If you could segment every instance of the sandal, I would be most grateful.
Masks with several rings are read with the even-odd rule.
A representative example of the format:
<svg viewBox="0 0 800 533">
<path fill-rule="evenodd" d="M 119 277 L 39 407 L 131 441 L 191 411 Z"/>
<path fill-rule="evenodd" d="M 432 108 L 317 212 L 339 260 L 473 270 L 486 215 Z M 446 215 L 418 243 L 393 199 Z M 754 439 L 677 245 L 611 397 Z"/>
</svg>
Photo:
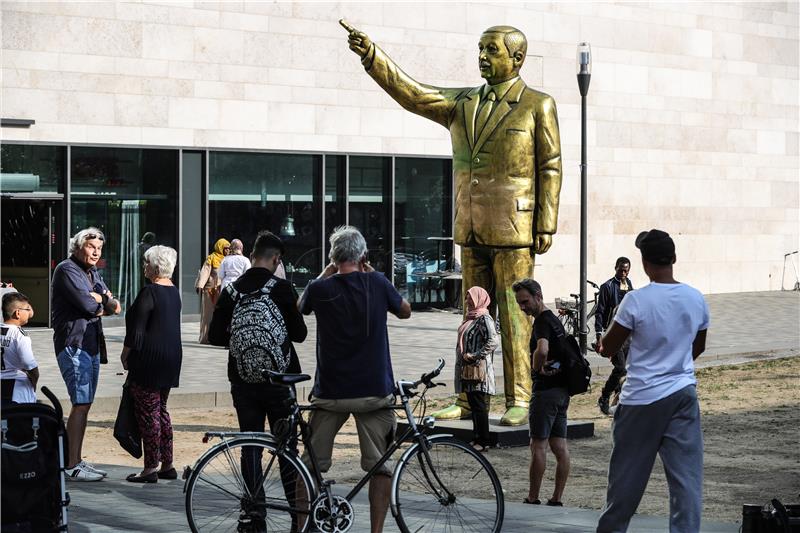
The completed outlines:
<svg viewBox="0 0 800 533">
<path fill-rule="evenodd" d="M 539 499 L 531 500 L 529 498 L 525 497 L 523 501 L 524 504 L 534 504 L 538 505 L 542 503 L 541 502 Z"/>
<path fill-rule="evenodd" d="M 158 471 L 156 476 L 160 479 L 173 480 L 178 478 L 176 468 L 172 468 L 168 470 Z"/>
<path fill-rule="evenodd" d="M 489 451 L 489 447 L 478 443 L 475 441 L 473 441 L 469 443 L 472 448 L 477 452 L 482 453 L 486 453 Z"/>
<path fill-rule="evenodd" d="M 560 501 L 554 501 L 550 499 L 548 499 L 548 500 L 546 503 L 547 506 L 550 506 L 563 507 L 563 503 Z"/>
<path fill-rule="evenodd" d="M 134 483 L 157 483 L 158 479 L 158 472 L 153 472 L 144 476 L 137 474 L 131 474 L 126 477 L 126 481 Z"/>
</svg>

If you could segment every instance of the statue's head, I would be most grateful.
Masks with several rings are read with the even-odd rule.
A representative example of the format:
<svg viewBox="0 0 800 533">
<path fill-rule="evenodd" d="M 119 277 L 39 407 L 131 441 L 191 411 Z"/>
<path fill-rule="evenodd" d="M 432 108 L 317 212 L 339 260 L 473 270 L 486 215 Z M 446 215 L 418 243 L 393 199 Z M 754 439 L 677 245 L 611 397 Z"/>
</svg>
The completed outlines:
<svg viewBox="0 0 800 533">
<path fill-rule="evenodd" d="M 511 26 L 493 26 L 484 31 L 479 41 L 479 68 L 482 76 L 490 84 L 500 83 L 517 76 L 526 56 L 527 48 L 527 39 L 521 31 Z"/>
</svg>

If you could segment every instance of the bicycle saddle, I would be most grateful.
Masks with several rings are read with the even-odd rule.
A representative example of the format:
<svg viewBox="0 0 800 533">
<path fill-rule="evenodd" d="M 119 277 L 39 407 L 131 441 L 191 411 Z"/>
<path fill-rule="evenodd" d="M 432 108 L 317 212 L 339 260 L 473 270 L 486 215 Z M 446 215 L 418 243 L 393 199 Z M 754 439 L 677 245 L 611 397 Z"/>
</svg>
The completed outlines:
<svg viewBox="0 0 800 533">
<path fill-rule="evenodd" d="M 283 385 L 287 386 L 310 380 L 312 378 L 306 374 L 283 374 L 270 371 L 266 372 L 270 381 L 274 384 Z"/>
</svg>

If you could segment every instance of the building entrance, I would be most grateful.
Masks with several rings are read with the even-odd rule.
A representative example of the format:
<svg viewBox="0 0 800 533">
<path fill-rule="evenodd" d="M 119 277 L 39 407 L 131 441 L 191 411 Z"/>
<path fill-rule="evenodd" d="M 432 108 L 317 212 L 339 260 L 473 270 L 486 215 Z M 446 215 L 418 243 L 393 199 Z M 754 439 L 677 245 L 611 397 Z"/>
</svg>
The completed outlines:
<svg viewBox="0 0 800 533">
<path fill-rule="evenodd" d="M 32 327 L 50 327 L 50 282 L 55 265 L 65 257 L 64 232 L 62 224 L 63 218 L 63 202 L 60 194 L 45 198 L 20 194 L 1 197 L 0 216 L 2 220 L 2 243 L 0 247 L 0 278 L 4 282 L 12 282 L 16 289 L 30 298 L 35 314 L 28 326 Z"/>
</svg>

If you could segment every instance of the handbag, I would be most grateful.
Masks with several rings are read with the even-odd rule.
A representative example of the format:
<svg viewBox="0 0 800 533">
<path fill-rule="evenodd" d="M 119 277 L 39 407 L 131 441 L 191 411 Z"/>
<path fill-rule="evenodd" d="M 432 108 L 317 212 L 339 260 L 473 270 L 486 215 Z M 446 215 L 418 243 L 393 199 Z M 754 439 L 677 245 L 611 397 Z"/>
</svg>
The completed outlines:
<svg viewBox="0 0 800 533">
<path fill-rule="evenodd" d="M 140 432 L 135 414 L 135 408 L 133 395 L 129 387 L 127 380 L 123 385 L 122 395 L 114 427 L 113 435 L 120 445 L 124 449 L 135 458 L 142 458 L 142 445 Z"/>
<path fill-rule="evenodd" d="M 478 381 L 482 382 L 486 380 L 487 366 L 487 360 L 484 358 L 472 363 L 467 363 L 466 361 L 462 361 L 461 374 L 461 379 L 468 381 Z"/>
</svg>

